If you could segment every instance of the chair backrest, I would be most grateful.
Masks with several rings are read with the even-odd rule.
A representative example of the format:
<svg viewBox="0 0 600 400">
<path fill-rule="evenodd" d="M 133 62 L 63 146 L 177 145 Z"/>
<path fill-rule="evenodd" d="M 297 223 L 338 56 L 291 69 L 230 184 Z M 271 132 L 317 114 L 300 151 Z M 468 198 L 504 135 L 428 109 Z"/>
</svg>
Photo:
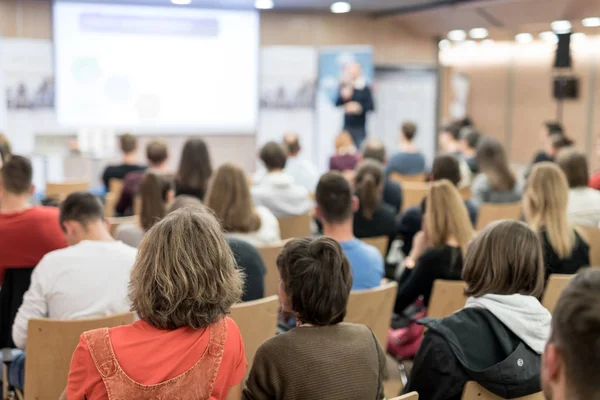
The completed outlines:
<svg viewBox="0 0 600 400">
<path fill-rule="evenodd" d="M 82 191 L 88 191 L 90 183 L 89 181 L 67 181 L 69 182 L 55 183 L 49 182 L 46 184 L 45 197 L 55 199 L 59 201 L 63 200 L 72 193 Z"/>
<path fill-rule="evenodd" d="M 266 296 L 278 295 L 279 279 L 280 278 L 276 261 L 283 248 L 283 244 L 277 244 L 279 245 L 257 247 L 267 271 L 264 283 L 264 292 Z"/>
<path fill-rule="evenodd" d="M 236 323 L 240 330 L 244 343 L 246 358 L 248 363 L 247 374 L 249 373 L 256 352 L 260 345 L 275 335 L 277 328 L 277 318 L 280 305 L 279 296 L 272 296 L 261 299 L 237 304 L 232 307 L 230 316 Z"/>
<path fill-rule="evenodd" d="M 361 238 L 360 240 L 367 244 L 371 245 L 378 249 L 381 254 L 385 258 L 387 254 L 388 243 L 389 241 L 389 237 L 385 236 L 378 236 L 380 237 L 365 238 Z"/>
<path fill-rule="evenodd" d="M 115 178 L 111 178 L 109 181 L 108 193 L 111 193 L 118 199 L 120 196 L 123 188 L 124 182 L 122 179 Z"/>
<path fill-rule="evenodd" d="M 443 318 L 452 314 L 464 308 L 467 298 L 464 293 L 466 286 L 465 282 L 461 281 L 439 280 L 435 280 L 427 312 L 427 316 L 433 318 Z"/>
<path fill-rule="evenodd" d="M 305 215 L 282 217 L 278 218 L 280 228 L 281 236 L 282 240 L 293 238 L 299 238 L 311 235 L 311 224 L 312 216 L 309 214 L 303 214 Z"/>
<path fill-rule="evenodd" d="M 138 216 L 131 216 L 129 217 L 113 217 L 107 218 L 108 223 L 109 221 L 111 235 L 114 236 L 118 227 L 122 224 L 126 223 L 135 222 L 138 220 Z"/>
<path fill-rule="evenodd" d="M 104 217 L 106 218 L 110 218 L 114 217 L 115 212 L 115 208 L 118 201 L 118 197 L 117 197 L 112 193 L 108 192 L 105 196 L 104 211 Z"/>
<path fill-rule="evenodd" d="M 542 305 L 548 309 L 552 313 L 560 296 L 560 295 L 566 286 L 575 275 L 551 274 L 546 284 L 545 290 L 542 299 Z"/>
<path fill-rule="evenodd" d="M 592 226 L 583 226 L 579 225 L 581 226 L 577 226 L 577 229 L 588 243 L 590 247 L 590 266 L 600 266 L 600 229 Z"/>
<path fill-rule="evenodd" d="M 419 396 L 417 392 L 411 392 L 389 400 L 418 400 L 419 398 Z"/>
<path fill-rule="evenodd" d="M 405 175 L 395 172 L 391 172 L 389 176 L 389 179 L 401 185 L 408 182 L 409 183 L 415 182 L 417 183 L 421 183 L 425 182 L 426 178 L 426 177 L 425 173 L 421 173 L 413 175 Z"/>
<path fill-rule="evenodd" d="M 25 365 L 25 400 L 54 400 L 59 398 L 66 386 L 72 355 L 79 342 L 81 334 L 87 331 L 100 328 L 120 326 L 132 323 L 134 319 L 134 313 L 125 313 L 104 318 L 81 320 L 62 321 L 49 319 L 30 319 L 28 326 L 27 351 L 27 359 Z"/>
<path fill-rule="evenodd" d="M 480 231 L 483 229 L 490 223 L 496 221 L 505 219 L 516 220 L 520 220 L 522 216 L 522 206 L 520 201 L 515 203 L 484 203 L 480 206 L 477 223 L 476 231 Z"/>
<path fill-rule="evenodd" d="M 413 206 L 419 206 L 424 198 L 427 196 L 429 189 L 429 184 L 422 182 L 418 183 L 414 182 L 408 182 L 402 185 L 403 193 L 403 200 L 402 209 L 405 210 Z"/>
<path fill-rule="evenodd" d="M 391 321 L 394 303 L 397 293 L 397 282 L 391 282 L 372 289 L 360 291 L 352 291 L 349 298 L 345 322 L 348 322 L 367 325 L 372 331 L 383 349 L 387 349 L 387 336 Z"/>
<path fill-rule="evenodd" d="M 490 392 L 477 383 L 478 382 L 470 381 L 466 383 L 464 388 L 463 393 L 461 400 L 506 400 Z M 511 400 L 546 400 L 542 392 L 539 392 L 534 394 L 522 397 L 515 398 Z"/>
</svg>

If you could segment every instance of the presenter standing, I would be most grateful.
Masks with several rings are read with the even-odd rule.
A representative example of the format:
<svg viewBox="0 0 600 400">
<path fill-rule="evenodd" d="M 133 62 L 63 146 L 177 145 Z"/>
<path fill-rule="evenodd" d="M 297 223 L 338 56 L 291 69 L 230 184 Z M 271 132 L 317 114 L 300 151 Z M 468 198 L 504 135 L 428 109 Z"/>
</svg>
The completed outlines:
<svg viewBox="0 0 600 400">
<path fill-rule="evenodd" d="M 374 110 L 374 104 L 371 91 L 367 84 L 366 79 L 362 73 L 360 63 L 354 62 L 345 66 L 344 77 L 341 83 L 336 105 L 344 107 L 344 130 L 348 131 L 351 135 L 357 148 L 358 148 L 366 136 L 366 112 Z"/>
</svg>

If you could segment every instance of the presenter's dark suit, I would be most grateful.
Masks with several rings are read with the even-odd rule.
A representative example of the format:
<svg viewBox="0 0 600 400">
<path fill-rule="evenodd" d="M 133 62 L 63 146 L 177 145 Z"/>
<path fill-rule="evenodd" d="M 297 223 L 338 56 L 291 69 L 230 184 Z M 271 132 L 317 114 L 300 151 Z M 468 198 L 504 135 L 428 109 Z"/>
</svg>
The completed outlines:
<svg viewBox="0 0 600 400">
<path fill-rule="evenodd" d="M 362 89 L 354 89 L 351 99 L 344 100 L 339 92 L 336 104 L 338 107 L 352 101 L 358 102 L 362 107 L 362 113 L 358 114 L 344 114 L 344 130 L 347 130 L 353 138 L 356 145 L 358 148 L 366 136 L 366 115 L 368 111 L 374 111 L 374 104 L 370 87 L 366 86 Z"/>
</svg>

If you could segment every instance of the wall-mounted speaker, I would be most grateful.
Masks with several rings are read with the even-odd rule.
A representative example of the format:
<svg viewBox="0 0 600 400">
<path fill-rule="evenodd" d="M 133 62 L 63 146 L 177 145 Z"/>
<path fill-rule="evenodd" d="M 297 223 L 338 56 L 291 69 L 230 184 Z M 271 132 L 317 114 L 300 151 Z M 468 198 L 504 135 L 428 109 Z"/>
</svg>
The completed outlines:
<svg viewBox="0 0 600 400">
<path fill-rule="evenodd" d="M 571 62 L 570 45 L 571 33 L 567 33 L 563 34 L 557 34 L 558 42 L 554 67 L 557 68 L 571 68 L 572 63 Z"/>
</svg>

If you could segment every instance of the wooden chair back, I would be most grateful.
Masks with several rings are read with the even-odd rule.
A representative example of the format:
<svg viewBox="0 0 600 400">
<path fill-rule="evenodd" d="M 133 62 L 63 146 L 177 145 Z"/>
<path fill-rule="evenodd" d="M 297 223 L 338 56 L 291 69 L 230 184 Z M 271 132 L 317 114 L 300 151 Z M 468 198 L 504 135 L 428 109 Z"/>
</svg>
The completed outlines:
<svg viewBox="0 0 600 400">
<path fill-rule="evenodd" d="M 490 223 L 496 221 L 505 219 L 516 220 L 521 220 L 522 214 L 522 206 L 520 201 L 515 203 L 483 203 L 480 208 L 477 223 L 476 230 L 480 231 L 486 227 Z"/>
<path fill-rule="evenodd" d="M 427 312 L 427 316 L 433 318 L 444 318 L 464 308 L 467 298 L 464 293 L 466 286 L 465 282 L 461 281 L 439 280 L 435 280 Z"/>
<path fill-rule="evenodd" d="M 465 200 L 470 200 L 472 197 L 471 186 L 464 186 L 466 187 L 459 188 L 459 193 L 460 191 L 461 197 Z"/>
<path fill-rule="evenodd" d="M 417 392 L 411 392 L 389 400 L 418 400 L 419 398 L 419 396 Z"/>
<path fill-rule="evenodd" d="M 279 296 L 271 296 L 261 299 L 237 304 L 232 307 L 230 316 L 236 323 L 240 330 L 244 343 L 246 357 L 248 364 L 247 375 L 251 368 L 254 356 L 261 344 L 275 335 L 277 328 L 277 318 L 280 305 Z"/>
<path fill-rule="evenodd" d="M 600 231 L 597 227 L 589 226 L 581 226 L 581 225 L 576 228 L 582 236 L 585 241 L 589 244 L 590 248 L 590 266 L 600 266 Z"/>
<path fill-rule="evenodd" d="M 267 272 L 265 276 L 264 287 L 265 297 L 269 296 L 278 295 L 279 281 L 279 274 L 276 261 L 283 248 L 283 243 L 271 246 L 262 246 L 257 248 L 265 265 Z"/>
<path fill-rule="evenodd" d="M 137 222 L 138 218 L 137 216 L 131 216 L 129 217 L 113 217 L 107 218 L 107 220 L 110 226 L 110 232 L 113 238 L 115 234 L 117 229 L 121 224 L 133 222 Z"/>
<path fill-rule="evenodd" d="M 470 381 L 466 383 L 464 388 L 463 393 L 461 400 L 506 400 L 490 392 L 477 383 L 478 382 Z M 534 394 L 522 397 L 515 398 L 511 400 L 546 400 L 542 392 L 539 392 Z"/>
<path fill-rule="evenodd" d="M 62 321 L 49 319 L 30 319 L 28 325 L 27 352 L 27 360 L 25 364 L 25 400 L 55 400 L 59 398 L 66 386 L 72 355 L 79 342 L 81 334 L 90 330 L 107 327 L 112 327 L 130 324 L 134 321 L 134 313 L 125 313 L 104 318 L 81 320 Z"/>
<path fill-rule="evenodd" d="M 282 217 L 278 218 L 280 228 L 281 236 L 282 240 L 293 238 L 300 238 L 308 236 L 311 234 L 311 224 L 312 216 L 309 214 L 303 214 L 305 215 Z"/>
<path fill-rule="evenodd" d="M 542 299 L 542 305 L 546 308 L 552 313 L 562 292 L 566 286 L 575 275 L 557 274 L 551 274 L 546 284 L 545 290 Z"/>
<path fill-rule="evenodd" d="M 387 236 L 378 236 L 380 237 L 365 238 L 361 238 L 360 240 L 365 243 L 374 246 L 382 255 L 385 258 L 387 254 L 387 251 L 389 239 Z"/>
<path fill-rule="evenodd" d="M 118 200 L 120 196 L 123 188 L 124 181 L 121 179 L 115 178 L 111 178 L 109 181 L 109 187 L 107 188 L 108 192 L 109 193 L 113 194 Z"/>
<path fill-rule="evenodd" d="M 106 218 L 110 218 L 114 217 L 115 213 L 115 208 L 118 201 L 118 197 L 117 197 L 112 193 L 108 192 L 105 196 L 104 211 L 104 217 Z"/>
<path fill-rule="evenodd" d="M 426 181 L 426 174 L 422 173 L 413 175 L 405 175 L 395 172 L 390 172 L 389 179 L 403 186 L 406 183 L 422 183 Z"/>
<path fill-rule="evenodd" d="M 420 183 L 411 182 L 403 184 L 402 190 L 403 188 L 403 200 L 402 209 L 405 210 L 413 206 L 419 206 L 424 198 L 427 196 L 429 189 L 429 184 L 422 182 Z"/>
<path fill-rule="evenodd" d="M 55 182 L 49 182 L 46 184 L 45 197 L 48 198 L 54 199 L 60 202 L 64 200 L 69 194 L 76 192 L 84 191 L 88 191 L 90 183 L 89 181 L 68 181 L 59 183 Z"/>
<path fill-rule="evenodd" d="M 397 292 L 397 282 L 391 282 L 372 289 L 360 291 L 352 291 L 349 298 L 345 322 L 348 322 L 367 325 L 372 331 L 383 349 L 387 349 L 387 342 L 388 330 L 391 323 L 392 313 Z"/>
</svg>

